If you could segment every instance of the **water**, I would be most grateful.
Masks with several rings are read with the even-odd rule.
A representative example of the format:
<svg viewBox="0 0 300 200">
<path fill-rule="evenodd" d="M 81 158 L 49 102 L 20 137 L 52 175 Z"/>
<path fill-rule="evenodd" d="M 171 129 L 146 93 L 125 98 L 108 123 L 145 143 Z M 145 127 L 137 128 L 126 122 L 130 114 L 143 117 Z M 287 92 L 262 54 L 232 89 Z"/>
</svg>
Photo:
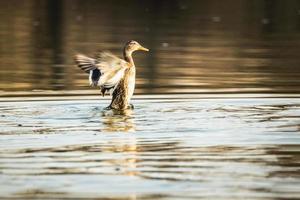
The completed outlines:
<svg viewBox="0 0 300 200">
<path fill-rule="evenodd" d="M 86 94 L 98 94 L 98 91 L 88 88 L 87 75 L 74 66 L 73 55 L 78 52 L 93 56 L 97 50 L 108 50 L 119 56 L 126 41 L 134 39 L 150 49 L 149 53 L 135 53 L 134 58 L 137 68 L 137 83 L 136 92 L 141 94 L 166 93 L 228 93 L 236 92 L 243 93 L 247 92 L 276 93 L 300 93 L 300 88 L 300 33 L 300 4 L 298 0 L 276 1 L 262 1 L 232 0 L 228 2 L 212 1 L 185 0 L 143 1 L 128 0 L 124 2 L 116 1 L 68 0 L 53 0 L 29 1 L 12 0 L 0 2 L 0 96 L 38 95 L 53 91 L 60 95 L 64 90 L 74 95 L 84 90 Z"/>
<path fill-rule="evenodd" d="M 0 128 L 1 132 L 0 161 L 1 172 L 0 177 L 0 193 L 2 198 L 76 198 L 143 199 L 197 199 L 201 198 L 220 199 L 298 199 L 300 195 L 300 137 L 299 133 L 300 121 L 300 102 L 298 98 L 257 98 L 247 97 L 209 98 L 202 96 L 171 95 L 163 96 L 138 96 L 134 101 L 135 109 L 122 112 L 104 111 L 103 108 L 109 103 L 108 99 L 100 100 L 89 97 L 55 100 L 47 98 L 23 99 L 9 99 L 0 103 L 1 117 Z"/>
<path fill-rule="evenodd" d="M 109 1 L 91 0 L 12 0 L 0 2 L 0 198 L 7 199 L 73 199 L 77 198 L 126 199 L 299 199 L 300 177 L 300 66 L 300 1 L 238 0 L 223 1 L 209 0 L 166 0 L 162 1 L 144 0 Z M 99 90 L 88 86 L 87 76 L 74 65 L 73 57 L 76 52 L 92 56 L 99 50 L 108 50 L 121 57 L 124 43 L 133 39 L 150 49 L 149 53 L 136 52 L 134 58 L 137 68 L 135 110 L 123 112 L 102 111 L 109 103 L 109 97 L 99 98 Z"/>
</svg>

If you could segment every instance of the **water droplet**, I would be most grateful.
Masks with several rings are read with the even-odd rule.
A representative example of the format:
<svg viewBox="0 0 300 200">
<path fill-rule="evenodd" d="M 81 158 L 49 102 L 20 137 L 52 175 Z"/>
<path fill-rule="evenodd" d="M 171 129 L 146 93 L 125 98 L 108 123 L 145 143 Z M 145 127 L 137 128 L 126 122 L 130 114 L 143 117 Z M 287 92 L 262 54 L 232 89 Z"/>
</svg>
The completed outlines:
<svg viewBox="0 0 300 200">
<path fill-rule="evenodd" d="M 81 16 L 83 15 L 77 15 L 76 18 L 77 21 L 81 21 L 83 17 Z"/>
<path fill-rule="evenodd" d="M 163 44 L 162 42 L 162 46 L 165 47 L 169 47 L 169 43 L 164 42 Z"/>
<path fill-rule="evenodd" d="M 33 24 L 33 26 L 39 26 L 40 22 L 39 24 L 39 21 L 35 21 L 31 24 Z"/>
<path fill-rule="evenodd" d="M 221 17 L 217 16 L 213 16 L 215 17 L 212 17 L 212 21 L 216 23 L 220 22 L 221 21 Z"/>
<path fill-rule="evenodd" d="M 261 21 L 261 23 L 265 25 L 270 23 L 270 20 L 267 18 L 263 18 Z"/>
<path fill-rule="evenodd" d="M 184 4 L 180 5 L 180 9 L 182 10 L 186 10 L 187 9 L 187 5 L 182 5 Z"/>
</svg>

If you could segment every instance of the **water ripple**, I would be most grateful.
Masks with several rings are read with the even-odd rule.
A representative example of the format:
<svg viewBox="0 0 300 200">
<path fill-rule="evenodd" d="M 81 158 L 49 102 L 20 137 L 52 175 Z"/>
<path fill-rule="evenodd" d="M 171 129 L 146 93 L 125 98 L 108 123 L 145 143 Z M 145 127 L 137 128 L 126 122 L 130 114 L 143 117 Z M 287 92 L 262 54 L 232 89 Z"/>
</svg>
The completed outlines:
<svg viewBox="0 0 300 200">
<path fill-rule="evenodd" d="M 248 197 L 252 199 L 279 198 L 295 198 L 299 196 L 300 176 L 300 136 L 299 132 L 300 106 L 298 99 L 263 99 L 256 98 L 252 99 L 197 99 L 169 101 L 149 100 L 134 100 L 135 110 L 123 112 L 107 111 L 100 109 L 105 107 L 105 103 L 92 100 L 68 101 L 59 102 L 53 101 L 38 101 L 34 107 L 30 106 L 31 102 L 9 103 L 1 103 L 0 107 L 4 114 L 0 123 L 1 134 L 0 153 L 0 180 L 2 197 L 13 198 L 29 198 L 36 197 L 47 198 L 53 195 L 59 198 L 92 197 L 102 198 L 115 194 L 116 198 L 133 194 L 144 199 L 155 197 L 166 199 L 180 199 L 183 192 L 187 193 L 184 199 L 217 198 L 216 194 L 208 191 L 215 190 L 222 191 L 222 199 Z M 103 188 L 101 191 L 94 188 Z"/>
</svg>

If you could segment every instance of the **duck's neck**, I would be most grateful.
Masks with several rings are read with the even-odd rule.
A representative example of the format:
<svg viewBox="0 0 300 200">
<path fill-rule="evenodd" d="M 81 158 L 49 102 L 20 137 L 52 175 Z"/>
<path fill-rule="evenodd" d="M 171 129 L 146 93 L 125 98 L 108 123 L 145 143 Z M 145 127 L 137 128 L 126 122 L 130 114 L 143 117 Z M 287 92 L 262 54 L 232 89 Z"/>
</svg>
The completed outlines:
<svg viewBox="0 0 300 200">
<path fill-rule="evenodd" d="M 132 52 L 130 52 L 125 50 L 124 49 L 123 54 L 125 61 L 126 61 L 132 65 L 130 66 L 134 66 L 134 62 L 132 56 Z"/>
</svg>

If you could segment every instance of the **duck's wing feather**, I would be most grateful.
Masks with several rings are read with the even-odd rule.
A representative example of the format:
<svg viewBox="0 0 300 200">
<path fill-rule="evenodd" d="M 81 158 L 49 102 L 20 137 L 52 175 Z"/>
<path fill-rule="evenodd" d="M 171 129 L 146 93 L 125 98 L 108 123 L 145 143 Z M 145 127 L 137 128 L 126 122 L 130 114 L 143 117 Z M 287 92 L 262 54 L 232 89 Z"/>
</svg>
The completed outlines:
<svg viewBox="0 0 300 200">
<path fill-rule="evenodd" d="M 90 71 L 95 69 L 97 68 L 96 65 L 96 59 L 91 58 L 81 54 L 76 54 L 74 58 L 76 63 L 77 63 L 78 67 L 80 68 L 87 73 L 90 73 Z"/>
<path fill-rule="evenodd" d="M 109 52 L 99 52 L 96 57 L 97 62 L 96 67 L 100 70 L 102 75 L 101 74 L 99 85 L 103 86 L 106 88 L 111 88 L 118 84 L 118 83 L 122 78 L 124 75 L 125 70 L 129 67 L 128 63 L 125 61 L 115 56 Z"/>
<path fill-rule="evenodd" d="M 77 63 L 79 68 L 90 74 L 90 84 L 94 86 L 97 85 L 102 87 L 103 88 L 112 88 L 116 86 L 122 78 L 124 75 L 125 70 L 129 67 L 127 62 L 119 58 L 108 52 L 99 52 L 97 55 L 96 59 L 92 58 L 79 54 L 75 56 L 75 60 Z"/>
</svg>

